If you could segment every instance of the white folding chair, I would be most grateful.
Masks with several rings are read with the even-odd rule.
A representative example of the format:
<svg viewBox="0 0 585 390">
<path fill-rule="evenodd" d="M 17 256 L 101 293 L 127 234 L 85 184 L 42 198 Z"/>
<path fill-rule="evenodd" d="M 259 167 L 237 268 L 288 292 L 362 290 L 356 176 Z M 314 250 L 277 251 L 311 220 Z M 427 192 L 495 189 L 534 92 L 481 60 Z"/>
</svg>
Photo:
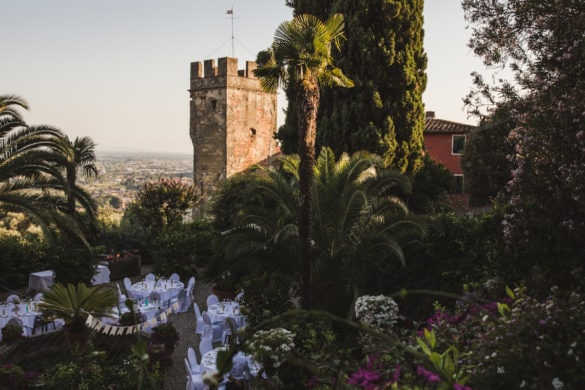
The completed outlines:
<svg viewBox="0 0 585 390">
<path fill-rule="evenodd" d="M 32 329 L 27 329 L 29 328 L 25 327 L 22 319 L 18 317 L 11 317 L 8 321 L 6 325 L 6 326 L 11 325 L 17 327 L 19 327 L 23 330 L 22 335 L 26 336 L 30 336 L 32 333 Z"/>
<path fill-rule="evenodd" d="M 135 300 L 136 298 L 133 292 L 132 291 L 132 284 L 129 278 L 128 277 L 124 277 L 123 281 L 125 290 L 126 290 L 126 296 L 127 298 Z"/>
<path fill-rule="evenodd" d="M 205 325 L 203 330 L 202 337 L 210 336 L 211 340 L 214 342 L 218 342 L 222 341 L 223 333 L 223 322 L 218 322 L 212 323 L 209 315 L 205 310 L 202 314 L 203 320 Z"/>
<path fill-rule="evenodd" d="M 193 276 L 191 276 L 188 281 L 187 288 L 192 290 L 194 288 L 195 284 L 195 277 Z"/>
<path fill-rule="evenodd" d="M 237 328 L 235 319 L 229 316 L 225 318 L 223 326 L 222 339 L 223 344 L 228 344 L 230 341 L 233 335 L 237 332 Z M 236 338 L 236 342 L 238 341 Z"/>
<path fill-rule="evenodd" d="M 185 366 L 187 383 L 186 384 L 186 390 L 204 390 L 205 388 L 202 378 L 201 372 L 195 374 L 191 372 L 191 368 L 189 362 L 185 357 L 184 362 Z"/>
<path fill-rule="evenodd" d="M 194 310 L 194 312 L 196 320 L 196 326 L 195 333 L 198 334 L 202 334 L 205 325 L 203 319 L 202 315 L 199 308 L 198 304 L 196 302 L 193 304 Z"/>
<path fill-rule="evenodd" d="M 154 274 L 153 273 L 149 273 L 145 276 L 144 280 L 147 281 L 155 281 L 156 278 Z"/>
<path fill-rule="evenodd" d="M 20 298 L 18 294 L 12 294 L 8 296 L 6 300 L 7 303 L 15 303 L 20 302 Z"/>
<path fill-rule="evenodd" d="M 201 369 L 200 366 L 197 362 L 197 360 L 195 352 L 193 348 L 189 346 L 187 353 L 187 359 L 191 369 L 191 374 L 196 374 L 201 373 Z"/>
<path fill-rule="evenodd" d="M 174 273 L 170 275 L 169 280 L 178 281 L 180 281 L 180 276 L 176 273 Z"/>
<path fill-rule="evenodd" d="M 212 294 L 208 296 L 206 301 L 207 305 L 208 310 L 209 308 L 209 307 L 215 304 L 219 303 L 219 299 L 216 295 Z"/>
<path fill-rule="evenodd" d="M 187 291 L 186 289 L 182 289 L 177 296 L 178 297 L 171 301 L 178 301 L 179 303 L 179 308 L 177 312 L 182 313 L 186 312 L 189 308 L 190 302 L 191 301 L 187 299 Z"/>
<path fill-rule="evenodd" d="M 201 339 L 199 346 L 199 351 L 202 358 L 205 353 L 206 353 L 212 350 L 213 348 L 212 343 L 212 339 L 208 337 L 205 337 Z"/>
<path fill-rule="evenodd" d="M 124 304 L 127 298 L 125 294 L 123 294 L 119 285 L 119 283 L 116 283 L 117 290 L 118 292 L 119 304 Z"/>
<path fill-rule="evenodd" d="M 148 302 L 150 305 L 154 305 L 155 303 L 160 307 L 167 307 L 166 302 L 162 302 L 162 298 L 160 293 L 156 291 L 152 291 L 148 296 L 147 298 Z"/>
</svg>

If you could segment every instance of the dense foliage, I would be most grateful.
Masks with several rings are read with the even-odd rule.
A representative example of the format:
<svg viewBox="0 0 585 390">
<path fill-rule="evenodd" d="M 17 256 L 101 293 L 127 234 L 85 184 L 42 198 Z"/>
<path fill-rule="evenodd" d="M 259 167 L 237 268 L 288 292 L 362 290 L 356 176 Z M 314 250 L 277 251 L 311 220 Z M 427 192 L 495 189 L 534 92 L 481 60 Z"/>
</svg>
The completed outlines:
<svg viewBox="0 0 585 390">
<path fill-rule="evenodd" d="M 331 149 L 323 148 L 315 166 L 314 200 L 314 264 L 311 270 L 311 281 L 314 294 L 312 298 L 315 307 L 343 315 L 347 314 L 353 300 L 361 291 L 378 289 L 387 284 L 387 278 L 399 267 L 406 263 L 415 249 L 420 247 L 418 240 L 423 236 L 423 227 L 409 213 L 400 196 L 405 197 L 410 188 L 408 178 L 394 170 L 384 169 L 382 159 L 378 156 L 364 152 L 349 156 L 344 154 L 337 161 Z M 257 195 L 276 205 L 272 208 L 254 209 L 255 213 L 243 218 L 238 226 L 224 233 L 225 262 L 218 268 L 238 276 L 264 272 L 276 272 L 296 279 L 302 270 L 298 260 L 298 231 L 299 165 L 298 156 L 283 157 L 281 170 L 268 172 L 268 178 L 263 185 L 257 187 Z"/>
<path fill-rule="evenodd" d="M 311 272 L 313 265 L 312 233 L 313 203 L 313 172 L 316 154 L 317 115 L 320 103 L 320 86 L 343 87 L 353 87 L 353 81 L 345 76 L 340 68 L 334 65 L 332 55 L 333 48 L 339 50 L 341 42 L 344 38 L 344 17 L 340 14 L 333 14 L 324 21 L 310 14 L 295 15 L 293 20 L 281 23 L 275 33 L 274 41 L 270 49 L 259 54 L 258 59 L 259 67 L 253 72 L 259 77 L 263 90 L 276 92 L 278 85 L 294 85 L 296 92 L 295 100 L 298 124 L 299 188 L 302 201 L 298 205 L 299 256 L 302 264 L 301 278 L 302 304 L 310 308 L 312 295 Z"/>
<path fill-rule="evenodd" d="M 344 15 L 347 39 L 342 43 L 341 50 L 332 52 L 334 61 L 356 84 L 353 89 L 340 89 L 322 88 L 322 104 L 320 104 L 317 135 L 319 146 L 330 146 L 338 156 L 342 152 L 352 153 L 361 150 L 367 150 L 383 157 L 386 164 L 405 172 L 414 173 L 422 167 L 424 112 L 422 96 L 426 87 L 426 56 L 423 49 L 423 1 L 390 1 L 384 0 L 350 1 L 332 0 L 317 2 L 297 0 L 291 1 L 295 14 L 312 13 L 323 19 L 336 12 Z M 294 90 L 287 92 L 289 103 L 285 125 L 279 130 L 278 137 L 282 140 L 285 153 L 294 140 L 295 124 L 288 121 L 288 117 L 294 109 L 294 102 L 290 99 Z"/>
<path fill-rule="evenodd" d="M 120 233 L 122 241 L 117 244 L 132 244 L 134 249 L 138 249 L 145 255 L 150 256 L 152 251 L 152 241 L 166 228 L 182 224 L 198 200 L 198 197 L 193 186 L 174 179 L 161 178 L 156 182 L 146 182 L 125 211 L 120 226 Z"/>
<path fill-rule="evenodd" d="M 514 148 L 508 139 L 510 132 L 515 126 L 508 107 L 500 105 L 491 115 L 481 120 L 479 130 L 473 132 L 467 140 L 464 152 L 461 158 L 461 166 L 465 174 L 464 191 L 469 194 L 471 205 L 484 205 L 494 201 L 499 197 L 505 197 L 508 184 L 511 179 L 512 164 L 509 158 L 513 153 Z"/>
<path fill-rule="evenodd" d="M 82 206 L 89 212 L 89 220 L 94 206 L 90 196 L 65 178 L 62 168 L 62 163 L 65 157 L 64 141 L 67 137 L 58 129 L 47 126 L 28 126 L 17 109 L 29 107 L 23 99 L 12 95 L 1 95 L 0 100 L 0 213 L 22 213 L 32 222 L 42 228 L 45 239 L 51 239 L 58 235 L 66 235 L 83 242 L 84 237 L 77 221 L 68 214 L 68 199 L 79 201 Z"/>
<path fill-rule="evenodd" d="M 568 0 L 541 3 L 522 0 L 492 1 L 464 0 L 465 15 L 472 28 L 471 48 L 489 65 L 507 67 L 514 80 L 499 77 L 494 85 L 476 76 L 476 90 L 469 95 L 468 102 L 472 108 L 479 108 L 484 104 L 504 101 L 510 108 L 511 115 L 516 125 L 509 138 L 515 150 L 508 156 L 513 166 L 511 181 L 508 186 L 511 208 L 504 222 L 504 236 L 519 257 L 534 264 L 532 274 L 537 275 L 548 274 L 548 283 L 553 282 L 564 288 L 571 288 L 570 274 L 574 268 L 581 267 L 585 248 L 582 238 L 585 234 L 585 126 L 585 111 L 583 107 L 585 84 L 585 43 L 582 32 L 585 28 L 585 3 Z"/>
</svg>

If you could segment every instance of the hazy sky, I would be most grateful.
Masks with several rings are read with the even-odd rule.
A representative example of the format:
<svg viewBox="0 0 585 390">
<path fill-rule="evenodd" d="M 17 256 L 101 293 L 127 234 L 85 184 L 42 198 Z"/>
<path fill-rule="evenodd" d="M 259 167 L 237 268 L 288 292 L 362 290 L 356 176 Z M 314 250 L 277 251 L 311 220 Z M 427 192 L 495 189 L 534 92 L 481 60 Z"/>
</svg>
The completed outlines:
<svg viewBox="0 0 585 390">
<path fill-rule="evenodd" d="M 60 128 L 72 138 L 89 135 L 98 145 L 98 150 L 153 151 L 191 153 L 192 147 L 189 135 L 189 62 L 228 56 L 238 57 L 241 69 L 245 60 L 254 60 L 257 52 L 270 46 L 276 28 L 281 22 L 292 18 L 292 10 L 284 5 L 284 0 L 218 0 L 210 1 L 188 0 L 17 0 L 0 0 L 0 35 L 3 41 L 0 56 L 0 94 L 14 93 L 26 99 L 32 108 L 24 116 L 28 124 L 47 124 Z M 425 6 L 425 47 L 428 57 L 428 86 L 423 98 L 427 110 L 435 111 L 439 118 L 471 124 L 463 110 L 462 99 L 471 87 L 470 71 L 484 69 L 466 45 L 470 33 L 466 29 L 459 0 L 427 0 Z M 231 36 L 232 22 L 225 10 L 234 8 L 234 42 L 232 51 Z M 279 124 L 284 119 L 280 113 Z"/>
</svg>

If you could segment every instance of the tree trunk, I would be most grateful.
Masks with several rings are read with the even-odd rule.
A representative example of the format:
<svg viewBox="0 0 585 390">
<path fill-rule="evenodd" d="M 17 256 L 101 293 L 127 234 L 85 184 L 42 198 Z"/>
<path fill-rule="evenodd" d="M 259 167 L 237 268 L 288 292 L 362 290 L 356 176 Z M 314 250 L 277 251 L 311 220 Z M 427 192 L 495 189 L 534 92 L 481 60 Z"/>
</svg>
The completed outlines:
<svg viewBox="0 0 585 390">
<path fill-rule="evenodd" d="M 311 307 L 312 302 L 313 234 L 312 221 L 313 217 L 312 196 L 315 159 L 315 149 L 317 114 L 319 103 L 320 93 L 316 78 L 311 73 L 307 72 L 297 93 L 298 110 L 299 160 L 299 178 L 300 198 L 298 224 L 300 245 L 301 283 L 302 292 L 301 303 L 303 308 L 307 309 Z"/>
</svg>

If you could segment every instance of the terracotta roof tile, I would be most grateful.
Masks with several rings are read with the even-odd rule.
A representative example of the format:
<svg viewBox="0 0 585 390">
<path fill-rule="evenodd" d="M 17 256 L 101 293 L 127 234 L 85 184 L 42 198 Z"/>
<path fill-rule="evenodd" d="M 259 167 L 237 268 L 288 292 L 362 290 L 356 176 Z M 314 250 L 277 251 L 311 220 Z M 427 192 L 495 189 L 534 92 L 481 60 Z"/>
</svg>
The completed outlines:
<svg viewBox="0 0 585 390">
<path fill-rule="evenodd" d="M 432 118 L 427 117 L 425 121 L 425 126 L 424 133 L 440 133 L 461 134 L 470 132 L 478 128 L 476 126 L 459 123 L 440 119 Z"/>
</svg>

